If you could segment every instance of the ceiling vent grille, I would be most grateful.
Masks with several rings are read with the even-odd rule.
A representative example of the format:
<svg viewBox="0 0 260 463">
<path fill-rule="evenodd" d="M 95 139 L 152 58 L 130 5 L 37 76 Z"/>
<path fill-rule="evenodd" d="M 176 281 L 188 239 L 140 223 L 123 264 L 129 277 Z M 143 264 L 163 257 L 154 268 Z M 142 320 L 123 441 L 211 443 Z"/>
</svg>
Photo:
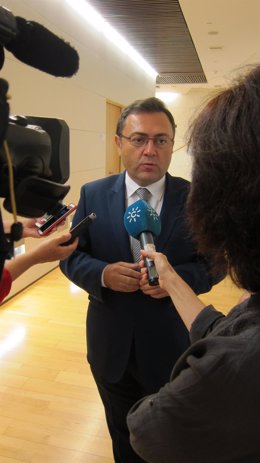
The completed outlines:
<svg viewBox="0 0 260 463">
<path fill-rule="evenodd" d="M 160 77 L 157 79 L 165 79 L 165 75 L 169 79 L 169 83 L 187 83 L 206 82 L 202 67 L 178 0 L 90 0 L 91 5 L 98 10 L 103 17 L 124 36 L 127 41 L 141 54 L 158 73 Z"/>
<path fill-rule="evenodd" d="M 204 73 L 170 73 L 172 74 L 159 75 L 156 80 L 156 84 L 160 85 L 167 84 L 186 84 L 207 83 L 206 77 L 205 77 Z"/>
</svg>

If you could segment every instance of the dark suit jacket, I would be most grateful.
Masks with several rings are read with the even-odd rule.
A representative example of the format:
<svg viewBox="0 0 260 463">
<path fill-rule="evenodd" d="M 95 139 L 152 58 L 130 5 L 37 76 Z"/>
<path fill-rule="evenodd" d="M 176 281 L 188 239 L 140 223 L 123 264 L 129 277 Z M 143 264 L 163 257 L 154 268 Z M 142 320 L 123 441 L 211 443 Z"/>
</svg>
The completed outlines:
<svg viewBox="0 0 260 463">
<path fill-rule="evenodd" d="M 170 372 L 176 360 L 189 344 L 188 332 L 168 297 L 157 300 L 138 291 L 131 293 L 116 292 L 101 286 L 101 274 L 106 264 L 121 261 L 132 262 L 129 236 L 124 228 L 125 196 L 124 173 L 92 182 L 83 186 L 77 211 L 73 221 L 73 225 L 80 221 L 89 213 L 95 212 L 97 217 L 88 230 L 80 239 L 78 248 L 61 265 L 62 270 L 74 283 L 88 292 L 90 300 L 87 319 L 87 336 L 88 360 L 96 371 L 110 381 L 115 381 L 120 378 L 126 366 L 131 347 L 134 343 L 139 366 L 148 390 L 155 391 L 168 380 Z M 184 221 L 184 204 L 186 200 L 189 184 L 186 180 L 166 174 L 166 189 L 160 217 L 162 230 L 155 242 L 157 250 L 166 254 L 170 262 L 189 285 L 199 294 L 209 291 L 213 283 L 208 264 L 197 255 L 194 244 L 188 236 Z"/>
</svg>

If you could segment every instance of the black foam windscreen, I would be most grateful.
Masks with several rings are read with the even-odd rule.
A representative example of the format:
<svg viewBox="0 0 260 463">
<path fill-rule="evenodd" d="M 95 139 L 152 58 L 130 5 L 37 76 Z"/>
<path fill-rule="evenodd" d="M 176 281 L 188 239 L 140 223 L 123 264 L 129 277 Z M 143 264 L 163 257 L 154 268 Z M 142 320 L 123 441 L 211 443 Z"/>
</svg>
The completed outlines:
<svg viewBox="0 0 260 463">
<path fill-rule="evenodd" d="M 79 57 L 77 52 L 71 45 L 60 38 L 39 23 L 25 20 L 24 18 L 16 17 L 17 33 L 15 37 L 5 44 L 5 48 L 11 52 L 18 59 L 26 64 L 57 77 L 70 77 L 77 72 L 79 65 Z"/>
</svg>

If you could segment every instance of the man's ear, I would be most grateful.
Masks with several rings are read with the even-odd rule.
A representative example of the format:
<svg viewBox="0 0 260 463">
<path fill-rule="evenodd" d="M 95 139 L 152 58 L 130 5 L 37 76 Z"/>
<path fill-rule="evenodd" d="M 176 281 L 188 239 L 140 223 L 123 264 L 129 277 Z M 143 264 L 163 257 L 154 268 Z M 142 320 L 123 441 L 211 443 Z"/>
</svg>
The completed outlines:
<svg viewBox="0 0 260 463">
<path fill-rule="evenodd" d="M 116 133 L 115 138 L 115 142 L 119 151 L 119 155 L 120 154 L 122 145 L 122 140 Z"/>
</svg>

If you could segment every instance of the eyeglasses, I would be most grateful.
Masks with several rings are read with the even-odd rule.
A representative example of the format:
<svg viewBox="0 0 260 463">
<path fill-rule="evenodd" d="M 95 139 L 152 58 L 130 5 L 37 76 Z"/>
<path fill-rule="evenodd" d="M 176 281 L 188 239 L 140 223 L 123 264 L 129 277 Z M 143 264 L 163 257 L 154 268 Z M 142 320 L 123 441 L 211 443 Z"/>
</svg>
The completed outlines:
<svg viewBox="0 0 260 463">
<path fill-rule="evenodd" d="M 121 134 L 120 137 L 125 139 L 128 140 L 131 145 L 138 148 L 145 146 L 148 142 L 150 140 L 152 140 L 154 144 L 157 148 L 166 148 L 170 147 L 173 143 L 174 139 L 169 137 L 168 135 L 160 135 L 152 137 L 148 137 L 147 135 L 139 134 L 134 134 L 128 137 Z"/>
</svg>

